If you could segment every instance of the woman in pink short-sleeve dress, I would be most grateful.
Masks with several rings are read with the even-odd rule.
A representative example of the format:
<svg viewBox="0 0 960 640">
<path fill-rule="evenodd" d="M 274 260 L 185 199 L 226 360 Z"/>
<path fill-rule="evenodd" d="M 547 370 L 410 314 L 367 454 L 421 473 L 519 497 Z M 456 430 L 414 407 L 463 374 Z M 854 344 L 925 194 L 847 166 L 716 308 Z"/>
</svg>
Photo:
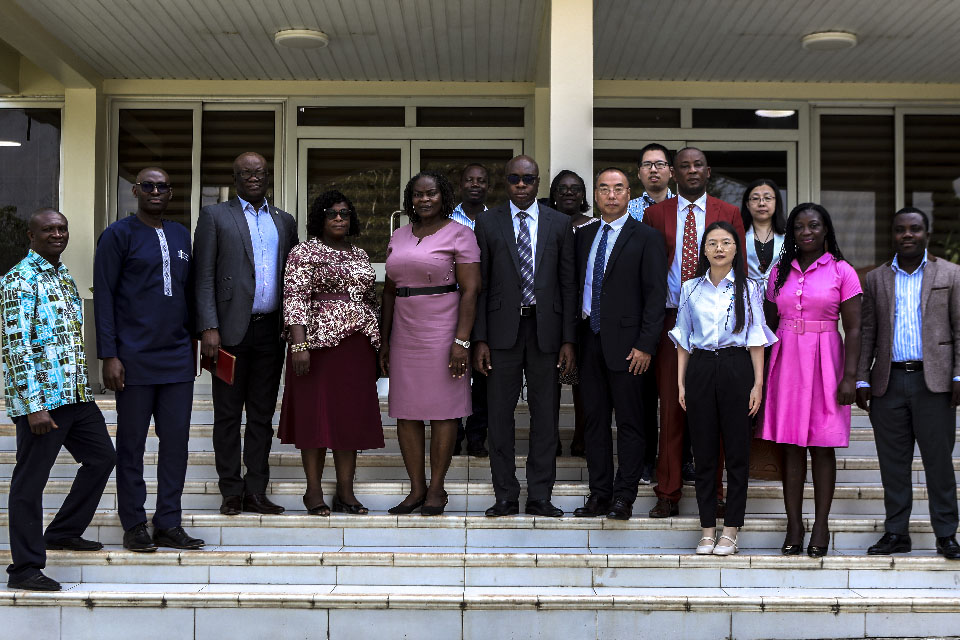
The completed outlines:
<svg viewBox="0 0 960 640">
<path fill-rule="evenodd" d="M 389 376 L 389 415 L 397 419 L 399 444 L 411 485 L 411 492 L 402 502 L 389 510 L 392 514 L 407 514 L 420 507 L 422 515 L 440 515 L 447 501 L 444 479 L 450 464 L 456 440 L 457 419 L 472 414 L 469 367 L 469 340 L 474 320 L 477 295 L 480 287 L 480 251 L 472 230 L 449 219 L 455 204 L 452 186 L 442 173 L 422 172 L 408 182 L 404 194 L 404 208 L 412 223 L 394 231 L 387 250 L 382 326 L 381 367 Z M 428 489 L 424 470 L 425 420 L 431 423 L 430 484 Z"/>
<path fill-rule="evenodd" d="M 828 212 L 820 204 L 804 203 L 794 208 L 788 219 L 781 258 L 770 278 L 767 293 L 768 302 L 776 305 L 779 322 L 769 368 L 761 438 L 783 444 L 783 490 L 787 521 L 787 533 L 781 552 L 785 555 L 800 555 L 803 546 L 804 528 L 802 517 L 803 491 L 807 468 L 806 451 L 810 450 L 814 485 L 815 519 L 807 552 L 812 558 L 826 555 L 829 544 L 829 514 L 836 481 L 835 447 L 848 447 L 851 418 L 850 406 L 855 398 L 855 374 L 859 355 L 861 288 L 856 271 L 842 258 Z M 844 337 L 838 331 L 838 318 L 842 321 Z"/>
</svg>

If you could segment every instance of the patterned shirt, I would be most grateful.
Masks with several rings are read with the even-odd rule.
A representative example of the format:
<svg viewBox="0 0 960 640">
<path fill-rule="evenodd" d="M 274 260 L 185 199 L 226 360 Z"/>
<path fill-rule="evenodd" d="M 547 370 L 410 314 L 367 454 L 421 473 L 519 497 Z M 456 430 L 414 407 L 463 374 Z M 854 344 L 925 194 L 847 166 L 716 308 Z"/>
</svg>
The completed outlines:
<svg viewBox="0 0 960 640">
<path fill-rule="evenodd" d="M 454 209 L 450 217 L 452 220 L 470 228 L 472 230 L 476 229 L 475 228 L 476 221 L 469 218 L 464 212 L 462 207 L 462 203 L 459 203 Z M 488 210 L 484 204 L 484 211 Z"/>
<path fill-rule="evenodd" d="M 5 374 L 5 397 L 8 414 L 11 418 L 80 402 L 93 401 L 92 391 L 88 385 L 82 329 L 82 302 L 75 283 L 65 265 L 54 266 L 31 249 L 27 256 L 4 276 L 0 284 L 4 330 L 2 336 L 2 350 Z"/>
<path fill-rule="evenodd" d="M 628 202 L 628 206 L 627 213 L 632 217 L 638 221 L 642 221 L 646 208 L 656 203 L 645 191 L 640 197 L 633 199 Z M 674 194 L 668 189 L 665 199 L 674 198 Z"/>
</svg>

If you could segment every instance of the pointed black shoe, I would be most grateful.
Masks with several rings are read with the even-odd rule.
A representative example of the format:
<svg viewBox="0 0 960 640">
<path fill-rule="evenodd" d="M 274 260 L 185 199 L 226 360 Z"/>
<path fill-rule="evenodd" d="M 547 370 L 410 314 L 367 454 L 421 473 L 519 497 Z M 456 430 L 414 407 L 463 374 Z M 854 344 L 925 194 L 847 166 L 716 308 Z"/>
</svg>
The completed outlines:
<svg viewBox="0 0 960 640">
<path fill-rule="evenodd" d="M 145 522 L 139 524 L 124 532 L 123 541 L 123 546 L 128 550 L 135 552 L 155 552 L 158 548 L 151 538 Z"/>
<path fill-rule="evenodd" d="M 517 501 L 497 500 L 494 505 L 489 508 L 485 511 L 485 516 L 490 517 L 499 517 L 519 514 L 519 502 Z"/>
<path fill-rule="evenodd" d="M 45 541 L 46 550 L 59 550 L 78 551 L 82 552 L 87 551 L 98 551 L 103 548 L 103 544 L 97 541 L 86 540 L 80 537 L 73 537 L 69 538 L 64 538 L 56 540 L 49 540 Z"/>
<path fill-rule="evenodd" d="M 912 544 L 910 536 L 885 532 L 878 542 L 868 548 L 867 555 L 888 555 L 896 553 L 908 553 L 912 551 Z"/>
<path fill-rule="evenodd" d="M 955 536 L 946 536 L 936 538 L 936 549 L 938 554 L 943 555 L 946 559 L 953 560 L 960 560 L 960 545 L 957 541 Z"/>
<path fill-rule="evenodd" d="M 632 515 L 633 505 L 622 498 L 617 498 L 606 515 L 607 519 L 624 520 L 629 520 Z"/>
<path fill-rule="evenodd" d="M 18 579 L 10 578 L 6 586 L 11 589 L 38 591 L 60 591 L 62 588 L 60 583 L 48 577 L 41 573 L 37 573 L 26 578 Z"/>
<path fill-rule="evenodd" d="M 525 506 L 525 513 L 531 515 L 549 517 L 562 517 L 564 512 L 560 509 L 552 504 L 550 500 L 528 500 Z"/>
<path fill-rule="evenodd" d="M 153 536 L 154 543 L 158 546 L 189 550 L 198 549 L 202 548 L 205 544 L 204 540 L 189 536 L 181 526 L 164 529 L 155 529 Z"/>
<path fill-rule="evenodd" d="M 411 513 L 417 509 L 422 507 L 425 502 L 426 498 L 425 496 L 418 500 L 407 505 L 401 503 L 387 510 L 390 515 L 405 515 Z"/>
<path fill-rule="evenodd" d="M 828 555 L 829 546 L 818 546 L 811 544 L 807 548 L 807 555 L 812 558 L 820 558 Z"/>
<path fill-rule="evenodd" d="M 780 549 L 781 555 L 788 556 L 800 556 L 804 549 L 802 536 L 800 542 L 797 544 L 788 544 L 785 537 L 784 542 Z"/>
<path fill-rule="evenodd" d="M 605 515 L 609 509 L 611 503 L 609 499 L 604 498 L 591 494 L 587 499 L 583 507 L 576 508 L 572 514 L 576 517 L 597 517 Z"/>
</svg>

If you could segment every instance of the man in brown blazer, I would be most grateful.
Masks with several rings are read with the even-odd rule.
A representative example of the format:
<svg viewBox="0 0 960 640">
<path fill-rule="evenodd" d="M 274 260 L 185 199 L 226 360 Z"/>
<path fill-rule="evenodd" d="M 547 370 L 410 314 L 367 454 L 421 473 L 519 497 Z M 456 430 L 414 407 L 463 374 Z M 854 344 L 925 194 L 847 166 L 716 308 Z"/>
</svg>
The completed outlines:
<svg viewBox="0 0 960 640">
<path fill-rule="evenodd" d="M 925 213 L 911 206 L 897 212 L 892 223 L 896 256 L 867 274 L 864 289 L 861 335 L 861 352 L 858 370 L 857 406 L 869 412 L 874 431 L 884 493 L 886 515 L 884 536 L 867 551 L 871 555 L 911 552 L 909 525 L 912 503 L 912 465 L 915 443 L 919 445 L 926 477 L 931 522 L 936 538 L 936 551 L 949 559 L 960 560 L 960 547 L 955 536 L 958 526 L 957 487 L 952 457 L 955 441 L 956 407 L 960 401 L 960 267 L 927 253 L 929 219 Z"/>
</svg>

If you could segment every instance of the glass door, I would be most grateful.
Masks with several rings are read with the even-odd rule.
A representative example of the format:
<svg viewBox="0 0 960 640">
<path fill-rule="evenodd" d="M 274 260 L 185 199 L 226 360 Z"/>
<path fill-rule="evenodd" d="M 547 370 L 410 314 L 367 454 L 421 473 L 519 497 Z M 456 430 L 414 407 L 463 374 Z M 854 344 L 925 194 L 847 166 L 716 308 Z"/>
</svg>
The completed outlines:
<svg viewBox="0 0 960 640">
<path fill-rule="evenodd" d="M 472 163 L 480 163 L 487 168 L 489 176 L 489 186 L 486 206 L 491 207 L 504 203 L 507 199 L 506 186 L 503 176 L 506 163 L 513 157 L 522 153 L 523 140 L 416 140 L 412 143 L 412 159 L 413 163 L 411 175 L 423 170 L 433 170 L 442 172 L 450 181 L 458 198 L 461 173 L 465 166 Z"/>
</svg>

